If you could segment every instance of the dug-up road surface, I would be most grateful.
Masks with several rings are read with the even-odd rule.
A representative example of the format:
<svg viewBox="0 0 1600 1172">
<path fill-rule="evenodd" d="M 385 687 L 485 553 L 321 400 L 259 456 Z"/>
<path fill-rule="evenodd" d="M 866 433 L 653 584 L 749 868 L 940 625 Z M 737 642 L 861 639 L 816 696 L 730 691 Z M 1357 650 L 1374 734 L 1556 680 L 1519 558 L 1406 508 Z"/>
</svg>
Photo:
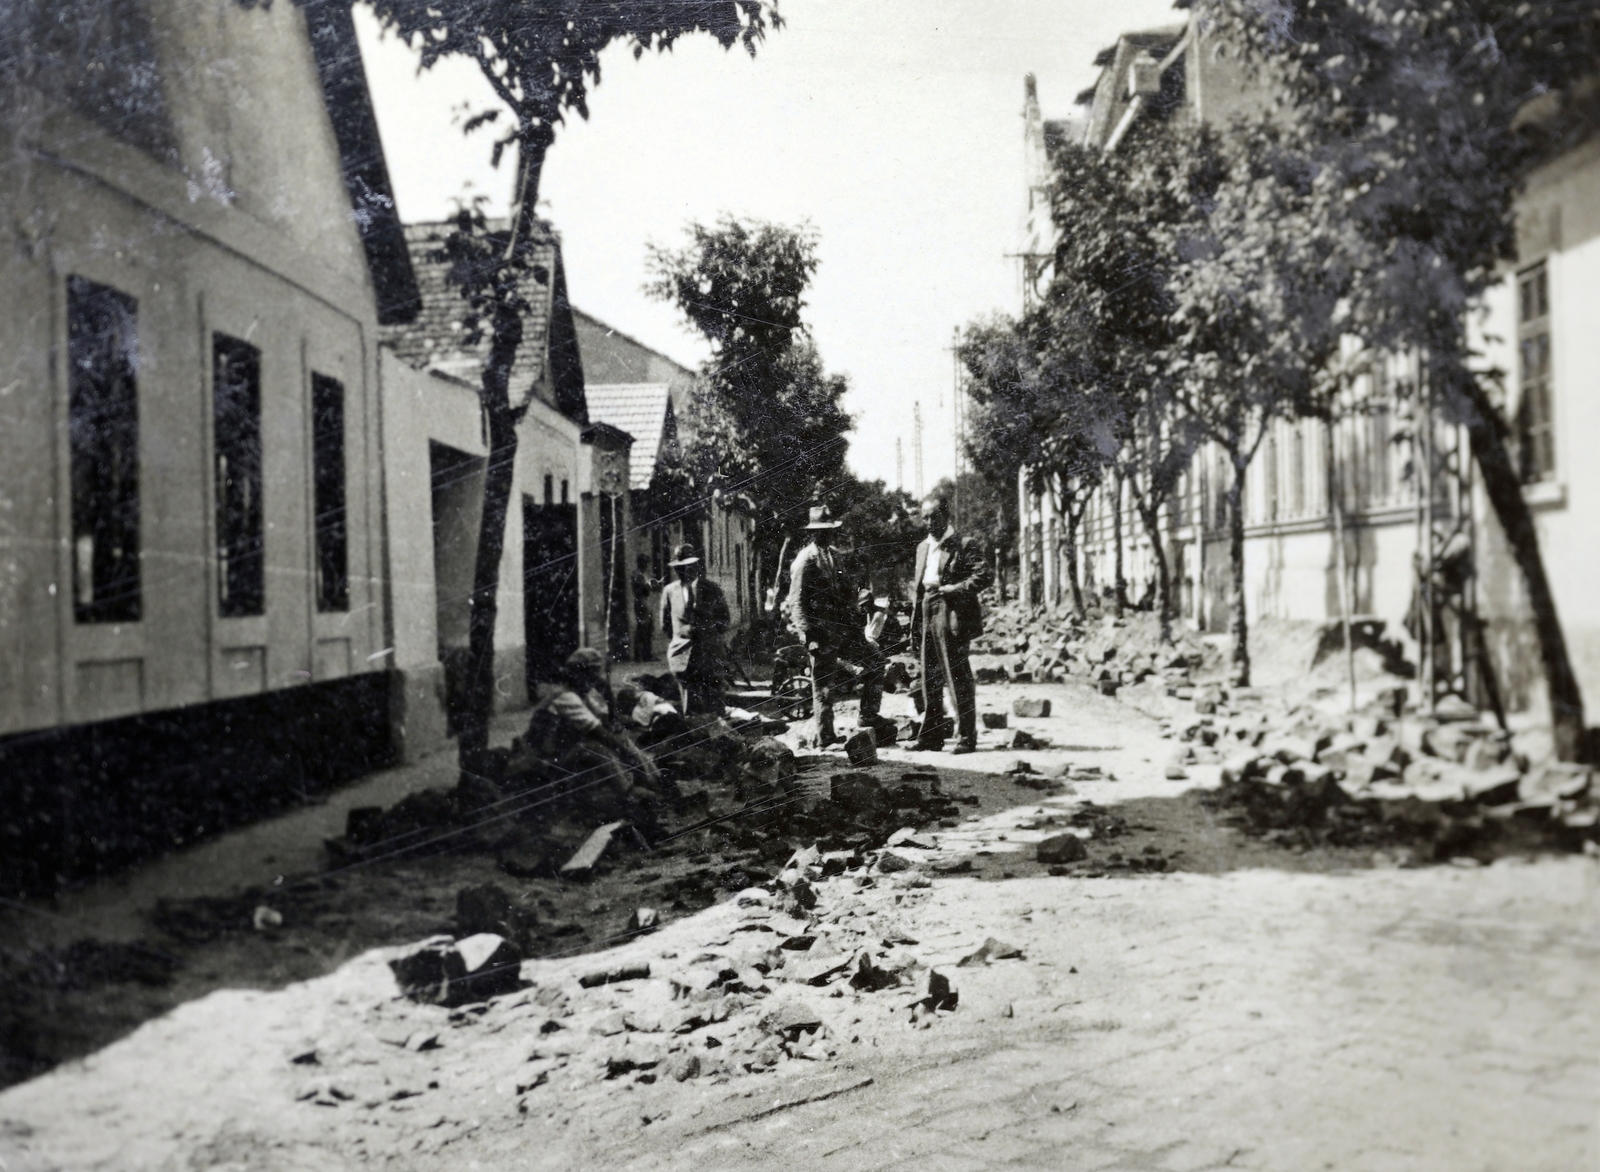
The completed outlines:
<svg viewBox="0 0 1600 1172">
<path fill-rule="evenodd" d="M 1319 871 L 1288 855 L 1248 854 L 1245 864 L 1097 878 L 1054 876 L 1030 862 L 1038 825 L 1088 799 L 1105 806 L 1170 794 L 1154 722 L 1123 706 L 1066 687 L 1031 691 L 1057 696 L 1056 740 L 1077 739 L 1117 778 L 1034 800 L 925 836 L 934 842 L 904 850 L 918 876 L 833 877 L 818 883 L 819 914 L 916 953 L 919 964 L 949 976 L 960 997 L 956 1010 L 912 1020 L 913 988 L 868 993 L 802 984 L 772 995 L 807 1002 L 827 1024 L 827 1042 L 756 1073 L 714 1062 L 707 1077 L 615 1077 L 580 1054 L 552 1068 L 550 1040 L 592 1034 L 579 1013 L 558 1032 L 529 1004 L 450 1024 L 445 1010 L 400 1002 L 380 949 L 323 978 L 270 992 L 224 990 L 183 1006 L 100 1052 L 0 1094 L 0 1166 L 11 1172 L 75 1169 L 342 1172 L 346 1169 L 917 1169 L 1196 1170 L 1522 1172 L 1600 1169 L 1600 862 L 1584 856 L 1402 870 L 1340 865 Z M 640 960 L 659 975 L 745 930 L 752 909 L 727 901 L 604 954 L 527 962 L 522 975 L 553 1004 L 577 989 L 581 972 Z M 1017 756 L 990 751 L 963 758 L 889 756 L 1000 774 Z M 658 979 L 581 991 L 635 1011 Z M 989 937 L 1020 957 L 959 965 Z M 303 1088 L 330 1069 L 350 1087 L 332 1097 Z"/>
</svg>

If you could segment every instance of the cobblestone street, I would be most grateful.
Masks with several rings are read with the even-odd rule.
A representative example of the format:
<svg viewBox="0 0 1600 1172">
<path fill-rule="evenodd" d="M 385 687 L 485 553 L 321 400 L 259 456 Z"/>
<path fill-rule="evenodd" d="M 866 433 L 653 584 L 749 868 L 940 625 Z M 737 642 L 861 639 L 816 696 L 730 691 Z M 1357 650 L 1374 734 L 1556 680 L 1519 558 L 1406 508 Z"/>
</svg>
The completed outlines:
<svg viewBox="0 0 1600 1172">
<path fill-rule="evenodd" d="M 1150 717 L 1073 685 L 1035 686 L 1067 714 L 1026 724 L 1082 744 L 1028 756 L 1102 761 L 1110 777 L 1067 794 L 996 811 L 942 834 L 924 858 L 933 887 L 908 891 L 886 885 L 830 890 L 822 905 L 874 934 L 914 940 L 922 963 L 952 977 L 960 1007 L 913 1025 L 904 1011 L 913 994 L 797 988 L 836 1023 L 837 1056 L 729 1078 L 642 1083 L 563 1074 L 514 1104 L 512 1082 L 535 1033 L 509 1023 L 421 1055 L 362 1059 L 370 1065 L 427 1059 L 437 1085 L 411 1114 L 362 1115 L 295 1102 L 292 1052 L 398 1005 L 382 951 L 361 957 L 330 976 L 270 993 L 221 991 L 186 1005 L 90 1058 L 0 1094 L 0 1141 L 9 1170 L 78 1169 L 436 1167 L 499 1169 L 539 1167 L 913 1169 L 1314 1169 L 1567 1170 L 1595 1167 L 1600 1078 L 1600 867 L 1591 856 L 1386 871 L 1265 849 L 1229 866 L 1216 843 L 1234 832 L 1199 826 L 1182 839 L 1195 870 L 1110 878 L 1049 877 L 1029 859 L 1030 823 L 1084 800 L 1142 810 L 1183 788 L 1160 777 L 1162 742 Z M 725 902 L 607 954 L 527 962 L 522 974 L 537 987 L 570 985 L 602 958 L 685 957 L 728 931 L 740 911 Z M 957 963 L 990 936 L 1016 947 L 1023 956 L 960 967 Z M 987 751 L 961 761 L 1019 793 L 1001 773 L 1016 755 Z M 983 688 L 985 706 L 1007 705 L 1014 688 Z M 932 763 L 940 756 L 887 751 L 895 759 Z M 938 874 L 963 860 L 979 864 L 972 874 Z M 1181 854 L 1170 830 L 1162 848 Z"/>
</svg>

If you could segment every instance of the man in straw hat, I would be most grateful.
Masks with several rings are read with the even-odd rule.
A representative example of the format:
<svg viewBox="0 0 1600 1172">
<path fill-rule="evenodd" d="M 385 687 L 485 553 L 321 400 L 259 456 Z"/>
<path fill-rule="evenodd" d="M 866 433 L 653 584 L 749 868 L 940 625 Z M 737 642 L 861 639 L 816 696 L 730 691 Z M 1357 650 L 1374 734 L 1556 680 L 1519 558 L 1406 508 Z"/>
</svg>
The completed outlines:
<svg viewBox="0 0 1600 1172">
<path fill-rule="evenodd" d="M 808 652 L 813 684 L 813 709 L 818 746 L 826 746 L 839 740 L 834 728 L 834 699 L 851 675 L 845 663 L 855 663 L 861 670 L 860 727 L 869 728 L 887 723 L 880 715 L 884 656 L 867 643 L 854 589 L 832 548 L 834 533 L 841 525 L 825 505 L 812 507 L 806 529 L 809 540 L 791 565 L 790 619 Z"/>
<path fill-rule="evenodd" d="M 723 714 L 722 690 L 726 658 L 722 642 L 731 622 L 729 607 L 720 586 L 700 574 L 701 561 L 690 544 L 677 545 L 668 564 L 676 571 L 678 580 L 668 584 L 663 590 L 661 605 L 661 627 L 668 642 L 667 661 L 680 690 L 683 713 Z"/>
<path fill-rule="evenodd" d="M 976 540 L 960 536 L 953 527 L 949 502 L 936 494 L 925 501 L 921 513 L 930 535 L 917 549 L 914 577 L 915 599 L 912 622 L 913 637 L 920 650 L 924 707 L 922 729 L 914 747 L 921 751 L 941 749 L 948 729 L 944 706 L 944 690 L 947 683 L 955 701 L 959 739 L 952 752 L 969 753 L 977 749 L 975 681 L 969 658 L 969 644 L 982 630 L 982 614 L 977 595 L 993 580 L 988 562 Z"/>
</svg>

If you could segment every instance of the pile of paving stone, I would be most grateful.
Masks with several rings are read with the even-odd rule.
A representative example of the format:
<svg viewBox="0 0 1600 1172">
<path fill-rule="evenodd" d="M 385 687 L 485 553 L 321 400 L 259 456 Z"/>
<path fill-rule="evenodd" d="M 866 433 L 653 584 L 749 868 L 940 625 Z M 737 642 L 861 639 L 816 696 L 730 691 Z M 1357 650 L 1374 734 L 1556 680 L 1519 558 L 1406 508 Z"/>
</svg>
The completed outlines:
<svg viewBox="0 0 1600 1172">
<path fill-rule="evenodd" d="M 1168 778 L 1182 780 L 1191 764 L 1221 764 L 1221 788 L 1206 799 L 1247 831 L 1290 846 L 1408 846 L 1425 858 L 1487 857 L 1499 850 L 1532 847 L 1583 849 L 1585 843 L 1600 840 L 1600 798 L 1588 766 L 1554 761 L 1531 763 L 1513 750 L 1510 737 L 1485 723 L 1469 705 L 1448 700 L 1433 714 L 1403 713 L 1398 695 L 1387 695 L 1369 711 L 1340 719 L 1308 706 L 1275 714 L 1254 703 L 1241 703 L 1215 684 L 1196 697 L 1194 715 L 1170 720 L 1163 731 L 1179 745 L 1166 767 Z"/>
<path fill-rule="evenodd" d="M 1163 642 L 1157 617 L 1147 612 L 1130 611 L 1122 619 L 1095 612 L 1083 620 L 1068 612 L 1012 603 L 989 611 L 984 635 L 972 643 L 974 669 L 980 683 L 1054 681 L 1075 678 L 1096 686 L 1104 695 L 1116 695 L 1122 688 L 1152 680 L 1187 699 L 1198 680 L 1221 666 L 1218 652 L 1192 632 L 1173 627 L 1173 642 Z"/>
</svg>

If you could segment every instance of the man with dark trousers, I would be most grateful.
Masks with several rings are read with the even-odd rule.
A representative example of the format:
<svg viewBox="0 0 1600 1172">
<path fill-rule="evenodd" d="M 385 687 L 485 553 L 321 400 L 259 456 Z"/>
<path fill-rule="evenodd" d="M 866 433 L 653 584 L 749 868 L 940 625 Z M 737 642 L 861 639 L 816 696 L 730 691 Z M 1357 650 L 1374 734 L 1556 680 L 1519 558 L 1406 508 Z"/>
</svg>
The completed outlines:
<svg viewBox="0 0 1600 1172">
<path fill-rule="evenodd" d="M 809 540 L 791 565 L 790 619 L 808 652 L 813 684 L 813 710 L 817 742 L 821 748 L 840 740 L 834 729 L 834 700 L 851 675 L 845 664 L 852 663 L 860 668 L 861 699 L 858 727 L 871 728 L 887 722 L 880 715 L 884 658 L 867 643 L 854 589 L 832 547 L 835 530 L 841 526 L 826 506 L 811 507 L 807 532 Z"/>
<path fill-rule="evenodd" d="M 721 716 L 725 710 L 721 689 L 726 675 L 726 653 L 723 642 L 730 625 L 730 611 L 720 586 L 700 574 L 701 560 L 690 544 L 677 545 L 668 564 L 678 573 L 678 580 L 665 585 L 661 603 L 661 626 L 668 643 L 667 663 L 678 685 L 684 714 L 705 713 Z"/>
<path fill-rule="evenodd" d="M 943 692 L 947 681 L 955 701 L 958 740 L 952 751 L 957 754 L 975 752 L 977 715 L 974 678 L 969 658 L 969 644 L 982 631 L 982 618 L 978 595 L 992 581 L 992 572 L 977 540 L 961 537 L 952 527 L 949 501 L 934 495 L 923 504 L 922 515 L 930 536 L 919 545 L 915 564 L 912 630 L 920 652 L 924 706 L 921 732 L 913 747 L 921 752 L 942 749 L 947 729 Z"/>
</svg>

